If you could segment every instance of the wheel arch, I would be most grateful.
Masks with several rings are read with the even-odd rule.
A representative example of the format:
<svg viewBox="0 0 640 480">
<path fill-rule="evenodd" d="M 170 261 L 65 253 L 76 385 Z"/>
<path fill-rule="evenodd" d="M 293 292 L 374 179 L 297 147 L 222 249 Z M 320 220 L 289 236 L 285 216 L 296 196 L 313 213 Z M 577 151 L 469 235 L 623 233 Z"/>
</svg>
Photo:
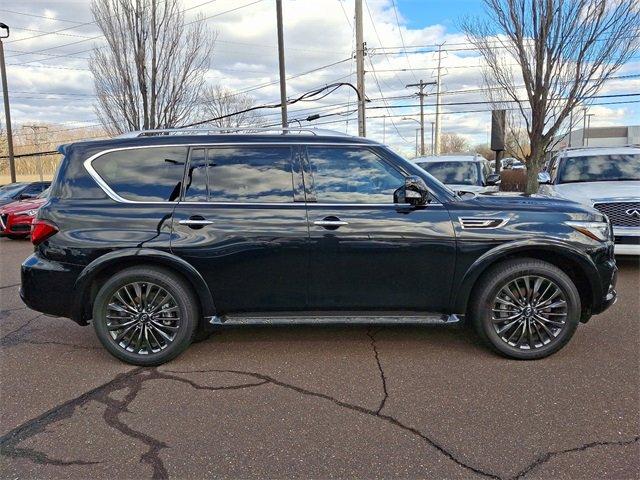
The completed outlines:
<svg viewBox="0 0 640 480">
<path fill-rule="evenodd" d="M 565 244 L 559 242 L 535 240 L 535 243 L 531 241 L 526 241 L 503 245 L 487 252 L 477 259 L 465 273 L 454 298 L 453 311 L 460 312 L 466 312 L 479 279 L 488 269 L 502 262 L 516 258 L 532 258 L 548 262 L 559 268 L 571 278 L 579 292 L 582 306 L 581 321 L 585 322 L 590 318 L 594 300 L 602 295 L 597 268 L 587 255 Z"/>
<path fill-rule="evenodd" d="M 193 288 L 198 298 L 201 315 L 206 317 L 215 315 L 216 310 L 212 295 L 203 277 L 194 267 L 184 260 L 170 253 L 152 249 L 137 248 L 119 250 L 108 253 L 94 260 L 85 267 L 77 279 L 74 286 L 74 303 L 72 307 L 72 319 L 82 325 L 86 325 L 92 314 L 92 300 L 98 290 L 100 281 L 120 268 L 144 265 L 152 265 L 165 267 L 184 278 Z"/>
</svg>

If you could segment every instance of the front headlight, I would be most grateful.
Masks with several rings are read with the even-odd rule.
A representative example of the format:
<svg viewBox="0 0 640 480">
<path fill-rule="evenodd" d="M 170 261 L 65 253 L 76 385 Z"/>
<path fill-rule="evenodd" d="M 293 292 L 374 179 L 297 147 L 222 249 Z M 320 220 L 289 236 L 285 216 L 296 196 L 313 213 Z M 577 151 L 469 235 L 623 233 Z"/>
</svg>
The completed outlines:
<svg viewBox="0 0 640 480">
<path fill-rule="evenodd" d="M 572 221 L 566 222 L 566 224 L 581 233 L 595 240 L 603 242 L 610 239 L 610 228 L 608 222 L 594 222 Z"/>
</svg>

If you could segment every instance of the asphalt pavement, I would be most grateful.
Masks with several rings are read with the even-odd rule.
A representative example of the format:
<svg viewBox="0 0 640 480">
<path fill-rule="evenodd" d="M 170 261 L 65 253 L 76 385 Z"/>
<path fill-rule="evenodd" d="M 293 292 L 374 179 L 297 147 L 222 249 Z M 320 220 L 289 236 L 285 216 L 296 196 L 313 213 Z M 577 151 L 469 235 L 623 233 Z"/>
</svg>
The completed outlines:
<svg viewBox="0 0 640 480">
<path fill-rule="evenodd" d="M 29 242 L 0 239 L 0 478 L 8 478 L 345 478 L 361 478 L 640 479 L 640 272 L 638 258 L 619 261 L 618 303 L 580 328 L 568 346 L 551 358 L 529 362 L 505 360 L 482 347 L 471 333 L 459 327 L 394 326 L 238 327 L 221 331 L 208 340 L 194 345 L 175 361 L 157 368 L 135 368 L 119 362 L 102 349 L 91 327 L 81 327 L 68 320 L 42 316 L 26 308 L 19 299 L 19 264 L 32 251 Z"/>
</svg>

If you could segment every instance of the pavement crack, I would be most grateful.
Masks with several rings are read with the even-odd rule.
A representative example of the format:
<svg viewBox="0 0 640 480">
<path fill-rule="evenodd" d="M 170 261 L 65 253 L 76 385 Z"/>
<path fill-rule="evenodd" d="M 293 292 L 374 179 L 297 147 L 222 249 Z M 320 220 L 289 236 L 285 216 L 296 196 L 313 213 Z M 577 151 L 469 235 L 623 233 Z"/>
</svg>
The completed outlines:
<svg viewBox="0 0 640 480">
<path fill-rule="evenodd" d="M 139 367 L 118 375 L 111 380 L 103 384 L 51 409 L 43 414 L 22 424 L 0 438 L 0 455 L 12 458 L 23 458 L 39 464 L 61 466 L 94 464 L 98 462 L 80 460 L 66 461 L 50 458 L 47 454 L 28 448 L 20 447 L 19 444 L 43 432 L 51 425 L 71 417 L 78 408 L 91 401 L 95 401 L 106 406 L 103 416 L 105 423 L 119 432 L 128 437 L 142 442 L 148 449 L 140 456 L 140 462 L 149 465 L 153 471 L 152 478 L 157 479 L 168 478 L 168 473 L 160 456 L 161 449 L 169 448 L 166 443 L 131 427 L 120 418 L 121 414 L 129 412 L 129 407 L 139 394 L 144 383 L 150 380 L 166 380 L 180 382 L 198 390 L 221 391 L 249 388 L 269 383 L 268 380 L 264 380 L 236 385 L 213 386 L 201 385 L 191 380 L 153 369 Z M 126 389 L 127 393 L 122 400 L 114 399 L 112 393 Z"/>
<path fill-rule="evenodd" d="M 385 405 L 388 398 L 388 394 L 386 378 L 380 359 L 375 337 L 380 331 L 380 328 L 374 332 L 370 330 L 367 331 L 367 335 L 370 339 L 376 362 L 379 371 L 383 389 L 384 395 L 382 399 L 376 412 L 376 414 L 380 414 Z"/>
<path fill-rule="evenodd" d="M 570 453 L 584 451 L 593 448 L 607 446 L 616 446 L 631 445 L 640 441 L 640 435 L 627 440 L 615 441 L 596 441 L 584 444 L 580 446 L 572 448 L 557 451 L 549 452 L 541 455 L 529 465 L 512 477 L 512 480 L 516 480 L 524 477 L 534 470 L 558 456 Z"/>
<path fill-rule="evenodd" d="M 278 380 L 270 376 L 255 372 L 238 370 L 216 369 L 206 369 L 202 370 L 178 371 L 170 371 L 170 373 L 179 373 L 183 374 L 194 373 L 231 373 L 249 376 L 266 382 L 298 393 L 302 395 L 322 399 L 331 402 L 340 407 L 377 418 L 397 427 L 419 438 L 430 446 L 462 468 L 487 478 L 503 480 L 499 475 L 486 471 L 467 463 L 448 450 L 437 441 L 424 434 L 415 428 L 405 425 L 401 421 L 390 415 L 380 413 L 377 411 L 343 401 L 326 394 L 310 390 Z"/>
<path fill-rule="evenodd" d="M 38 314 L 38 315 L 30 319 L 26 322 L 16 329 L 6 334 L 0 338 L 0 346 L 4 347 L 7 346 L 11 346 L 22 343 L 23 339 L 28 332 L 28 330 L 25 330 L 32 322 L 39 318 L 43 316 L 43 314 Z"/>
<path fill-rule="evenodd" d="M 17 283 L 8 285 L 2 286 L 0 286 L 0 290 L 16 287 L 21 285 L 21 283 Z"/>
</svg>

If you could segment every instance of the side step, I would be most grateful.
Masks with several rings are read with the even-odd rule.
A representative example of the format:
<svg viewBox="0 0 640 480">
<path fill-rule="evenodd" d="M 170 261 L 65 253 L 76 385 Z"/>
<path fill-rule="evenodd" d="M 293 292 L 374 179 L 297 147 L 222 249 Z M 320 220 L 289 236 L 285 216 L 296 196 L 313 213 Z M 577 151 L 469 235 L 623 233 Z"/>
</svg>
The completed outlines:
<svg viewBox="0 0 640 480">
<path fill-rule="evenodd" d="M 338 324 L 410 324 L 433 325 L 451 325 L 461 323 L 461 318 L 454 314 L 450 315 L 434 313 L 396 312 L 371 312 L 367 314 L 360 312 L 346 312 L 342 313 L 334 312 L 289 312 L 285 313 L 255 314 L 250 313 L 208 317 L 210 325 L 315 325 Z"/>
</svg>

